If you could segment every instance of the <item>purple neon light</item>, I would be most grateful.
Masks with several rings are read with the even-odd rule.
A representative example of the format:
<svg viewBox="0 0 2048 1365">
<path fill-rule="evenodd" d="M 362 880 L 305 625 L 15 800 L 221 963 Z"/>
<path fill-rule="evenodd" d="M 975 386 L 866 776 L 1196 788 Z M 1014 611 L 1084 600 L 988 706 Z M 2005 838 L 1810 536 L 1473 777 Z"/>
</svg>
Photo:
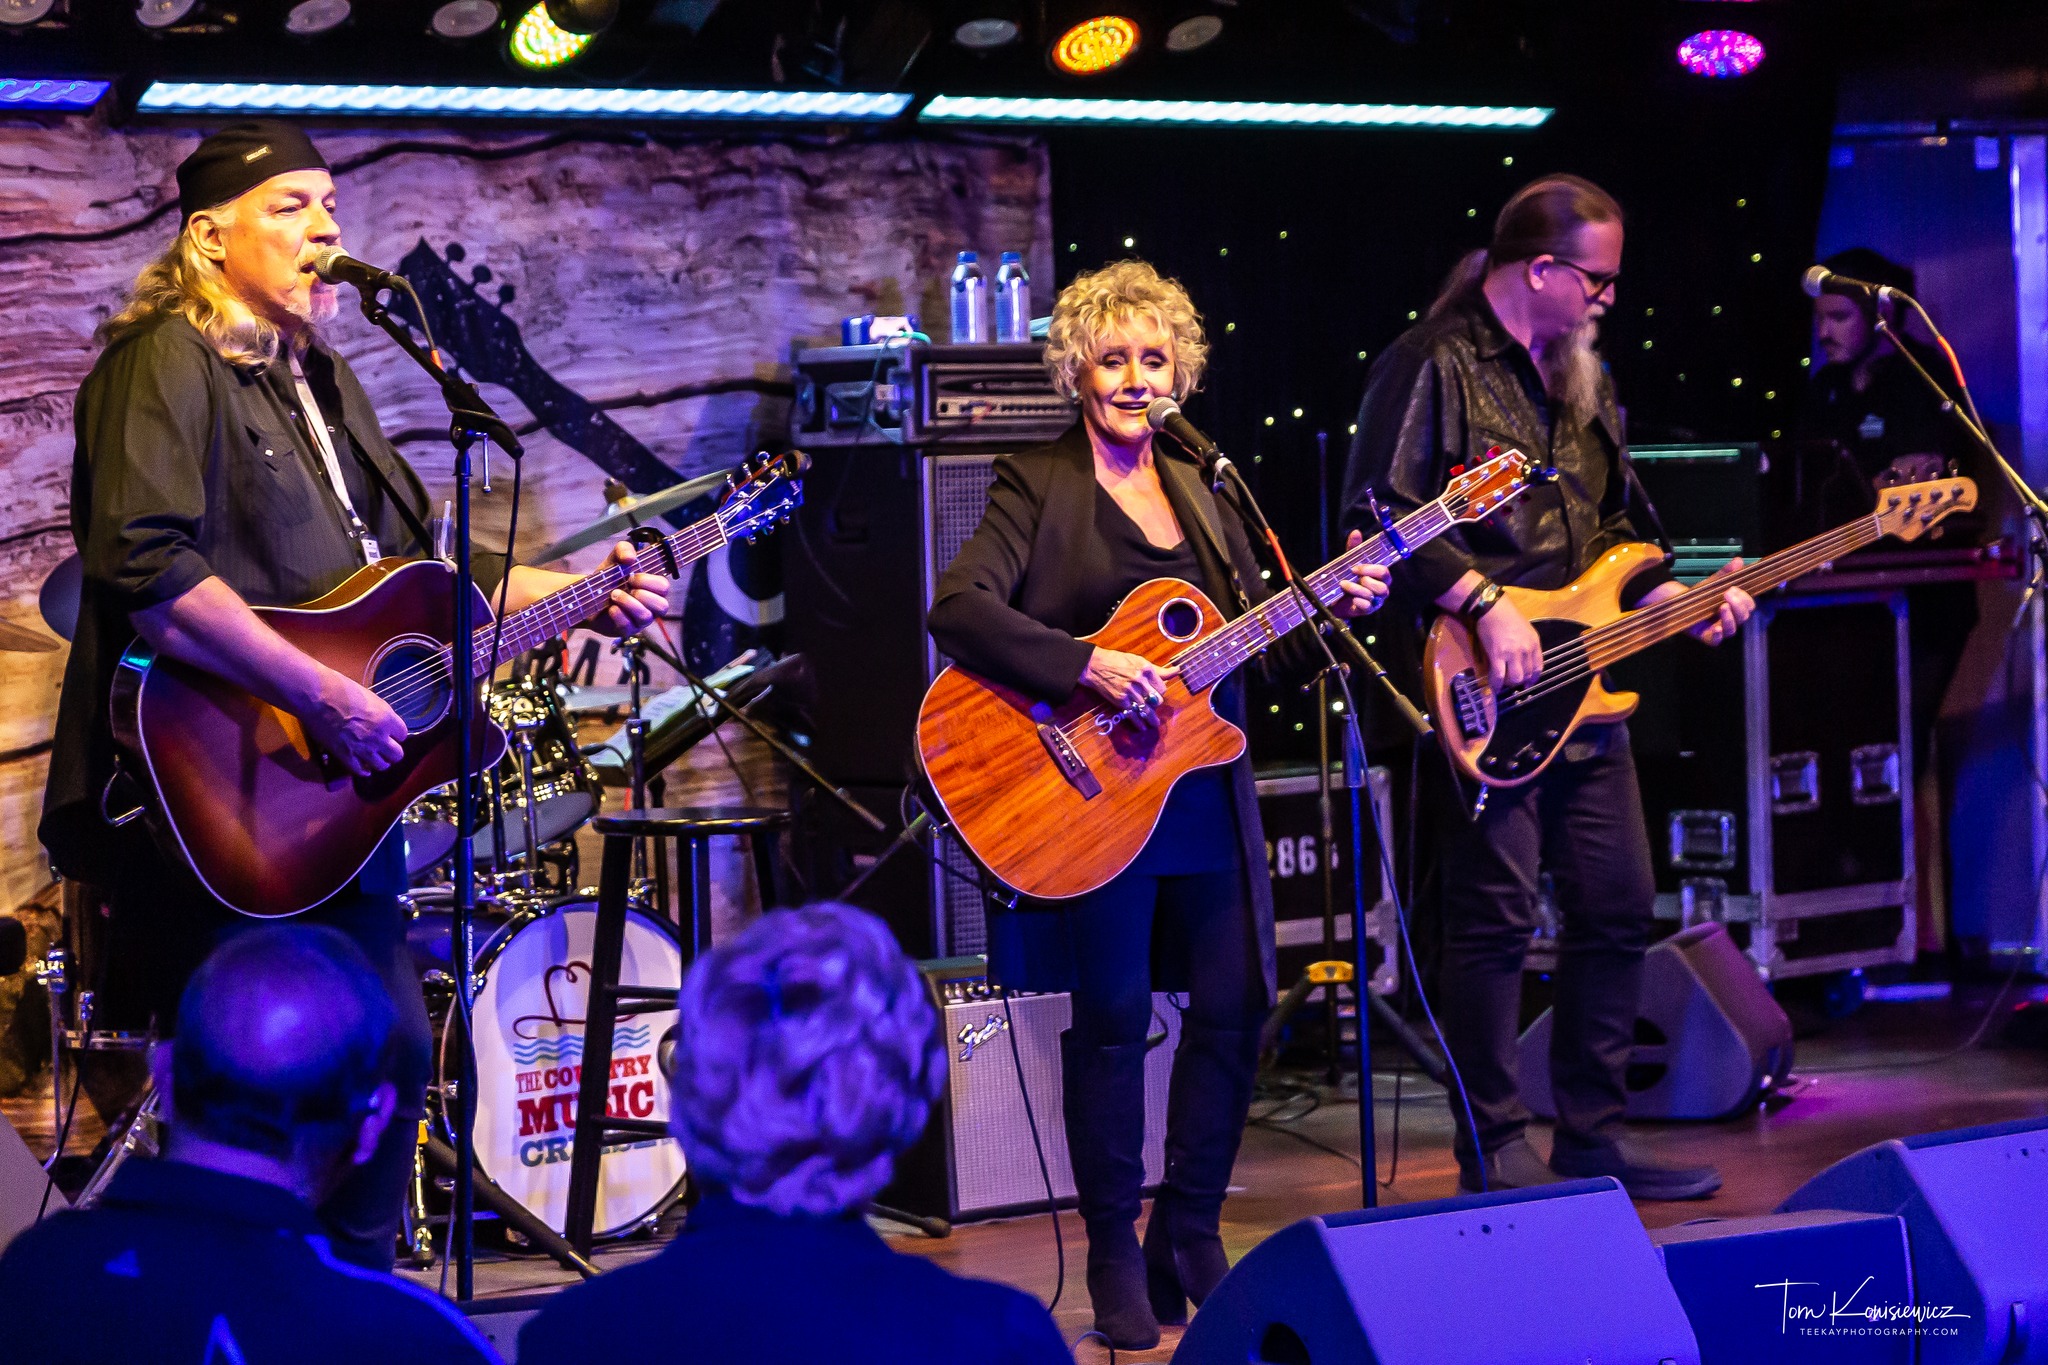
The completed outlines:
<svg viewBox="0 0 2048 1365">
<path fill-rule="evenodd" d="M 1677 47 L 1677 59 L 1691 74 L 1712 78 L 1731 78 L 1747 75 L 1760 65 L 1766 54 L 1764 44 L 1756 36 L 1737 30 L 1704 30 L 1684 39 Z"/>
</svg>

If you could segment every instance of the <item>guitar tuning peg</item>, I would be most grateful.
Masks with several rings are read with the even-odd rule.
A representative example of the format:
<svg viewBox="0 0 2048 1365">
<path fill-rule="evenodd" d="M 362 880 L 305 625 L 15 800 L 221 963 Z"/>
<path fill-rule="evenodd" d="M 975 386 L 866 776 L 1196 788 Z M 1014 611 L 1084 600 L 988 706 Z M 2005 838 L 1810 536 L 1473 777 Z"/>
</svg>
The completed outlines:
<svg viewBox="0 0 2048 1365">
<path fill-rule="evenodd" d="M 1450 466 L 1449 473 L 1450 477 L 1454 478 L 1463 475 L 1466 471 L 1466 466 L 1461 463 Z"/>
</svg>

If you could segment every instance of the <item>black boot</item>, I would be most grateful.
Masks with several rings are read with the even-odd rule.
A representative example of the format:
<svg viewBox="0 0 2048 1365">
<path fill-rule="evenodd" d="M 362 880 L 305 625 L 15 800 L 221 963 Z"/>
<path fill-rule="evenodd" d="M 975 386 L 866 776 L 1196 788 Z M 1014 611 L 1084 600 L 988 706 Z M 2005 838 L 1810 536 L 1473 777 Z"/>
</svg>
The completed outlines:
<svg viewBox="0 0 2048 1365">
<path fill-rule="evenodd" d="M 1187 1300 L 1199 1308 L 1229 1268 L 1219 1233 L 1220 1213 L 1244 1130 L 1257 1064 L 1259 1029 L 1216 1030 L 1185 1021 L 1169 1087 L 1164 1180 L 1155 1200 L 1144 1244 L 1152 1313 L 1163 1323 L 1184 1323 Z"/>
<path fill-rule="evenodd" d="M 1071 1030 L 1062 1033 L 1064 1121 L 1079 1210 L 1088 1234 L 1086 1279 L 1098 1330 L 1119 1350 L 1145 1350 L 1158 1345 L 1160 1328 L 1147 1302 L 1145 1263 L 1135 1231 L 1144 1180 L 1144 1068 L 1147 1045 L 1090 1046 L 1079 1041 Z"/>
</svg>

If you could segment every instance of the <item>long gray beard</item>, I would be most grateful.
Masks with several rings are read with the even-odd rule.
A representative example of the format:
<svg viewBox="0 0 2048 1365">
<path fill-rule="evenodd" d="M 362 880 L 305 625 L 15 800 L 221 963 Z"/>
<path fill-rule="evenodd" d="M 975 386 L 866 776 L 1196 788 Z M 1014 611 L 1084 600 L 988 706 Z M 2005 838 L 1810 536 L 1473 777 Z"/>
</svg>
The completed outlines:
<svg viewBox="0 0 2048 1365">
<path fill-rule="evenodd" d="M 1541 368 L 1547 393 L 1580 423 L 1589 422 L 1598 411 L 1601 363 L 1597 350 L 1598 326 L 1596 321 L 1590 319 L 1546 348 Z"/>
</svg>

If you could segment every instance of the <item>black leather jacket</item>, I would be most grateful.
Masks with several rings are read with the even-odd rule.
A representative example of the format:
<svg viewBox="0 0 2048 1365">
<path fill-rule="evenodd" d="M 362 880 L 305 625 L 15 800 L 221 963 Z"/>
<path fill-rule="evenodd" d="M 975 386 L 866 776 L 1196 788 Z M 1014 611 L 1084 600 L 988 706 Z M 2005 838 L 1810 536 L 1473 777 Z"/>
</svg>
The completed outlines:
<svg viewBox="0 0 2048 1365">
<path fill-rule="evenodd" d="M 1394 591 L 1410 608 L 1422 612 L 1469 569 L 1505 584 L 1548 590 L 1565 586 L 1615 543 L 1640 539 L 1629 521 L 1622 420 L 1609 378 L 1602 376 L 1597 413 L 1590 422 L 1553 422 L 1540 376 L 1528 351 L 1504 330 L 1483 295 L 1477 292 L 1401 335 L 1372 365 L 1346 470 L 1346 527 L 1374 527 L 1368 490 L 1397 517 L 1442 494 L 1454 466 L 1476 467 L 1495 444 L 1514 447 L 1559 471 L 1553 482 L 1535 487 L 1483 523 L 1456 528 L 1424 547 L 1394 570 Z M 1634 583 L 1645 590 L 1664 576 L 1654 569 Z"/>
</svg>

